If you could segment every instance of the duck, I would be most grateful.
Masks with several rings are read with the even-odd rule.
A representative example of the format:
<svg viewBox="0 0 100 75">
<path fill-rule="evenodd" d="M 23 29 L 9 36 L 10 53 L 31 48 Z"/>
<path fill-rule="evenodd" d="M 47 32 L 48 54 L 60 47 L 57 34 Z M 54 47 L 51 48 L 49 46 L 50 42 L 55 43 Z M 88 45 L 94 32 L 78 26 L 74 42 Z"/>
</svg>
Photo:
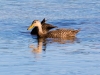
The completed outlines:
<svg viewBox="0 0 100 75">
<path fill-rule="evenodd" d="M 71 37 L 75 37 L 76 35 L 80 30 L 80 29 L 75 30 L 73 29 L 66 29 L 62 28 L 49 31 L 50 32 L 44 33 L 43 30 L 44 26 L 42 26 L 41 22 L 38 20 L 34 20 L 32 24 L 29 26 L 27 30 L 31 30 L 32 28 L 37 27 L 38 29 L 38 37 L 39 37 L 43 38 L 41 37 L 45 38 L 43 37 L 48 38 L 62 38 Z"/>
<path fill-rule="evenodd" d="M 45 34 L 50 30 L 54 28 L 57 28 L 57 26 L 54 26 L 50 24 L 46 23 L 46 19 L 44 18 L 41 22 L 43 33 L 45 33 Z M 34 27 L 31 32 L 32 35 L 38 35 L 38 28 L 36 27 Z M 33 20 L 32 25 L 34 22 Z"/>
</svg>

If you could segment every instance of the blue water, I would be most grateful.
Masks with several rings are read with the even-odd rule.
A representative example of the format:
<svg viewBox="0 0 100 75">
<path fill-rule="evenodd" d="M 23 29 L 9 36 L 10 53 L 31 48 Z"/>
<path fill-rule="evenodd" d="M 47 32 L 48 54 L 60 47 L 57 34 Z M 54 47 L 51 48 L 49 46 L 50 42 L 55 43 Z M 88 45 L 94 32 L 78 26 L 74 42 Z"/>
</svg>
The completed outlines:
<svg viewBox="0 0 100 75">
<path fill-rule="evenodd" d="M 51 75 L 100 75 L 100 24 L 100 0 L 49 0 L 27 0 L 3 0 L 1 1 L 0 2 L 0 75 Z M 30 31 L 27 31 L 28 26 L 30 25 L 33 20 L 37 19 L 41 21 L 44 18 L 46 18 L 48 23 L 52 24 L 59 27 L 60 28 L 72 28 L 76 29 L 80 28 L 81 30 L 77 35 L 77 39 L 69 42 L 67 41 L 62 41 L 58 42 L 55 40 L 49 39 L 45 40 L 47 41 L 46 45 L 43 45 L 43 42 L 40 42 L 39 44 L 42 49 L 38 50 L 37 51 L 38 45 L 38 43 L 36 37 L 37 36 L 32 36 L 30 35 Z"/>
</svg>

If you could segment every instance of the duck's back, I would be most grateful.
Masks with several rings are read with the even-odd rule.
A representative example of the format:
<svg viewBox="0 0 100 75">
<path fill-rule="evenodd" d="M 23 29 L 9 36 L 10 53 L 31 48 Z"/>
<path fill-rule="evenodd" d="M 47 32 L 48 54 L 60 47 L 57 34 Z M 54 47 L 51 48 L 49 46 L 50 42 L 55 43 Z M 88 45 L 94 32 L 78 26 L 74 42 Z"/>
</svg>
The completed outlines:
<svg viewBox="0 0 100 75">
<path fill-rule="evenodd" d="M 55 30 L 48 32 L 47 37 L 50 38 L 61 38 L 70 36 L 74 37 L 72 36 L 76 36 L 76 35 L 79 31 L 80 30 L 68 29 L 59 29 Z"/>
</svg>

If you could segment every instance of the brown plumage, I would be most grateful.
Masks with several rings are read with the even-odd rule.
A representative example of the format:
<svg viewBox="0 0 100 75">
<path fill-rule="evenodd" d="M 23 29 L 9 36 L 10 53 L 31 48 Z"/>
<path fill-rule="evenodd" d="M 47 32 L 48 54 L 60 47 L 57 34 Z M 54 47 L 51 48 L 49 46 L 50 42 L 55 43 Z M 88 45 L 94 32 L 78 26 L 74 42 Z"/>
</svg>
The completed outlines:
<svg viewBox="0 0 100 75">
<path fill-rule="evenodd" d="M 50 24 L 46 23 L 44 22 L 46 22 L 45 17 L 41 22 L 43 33 L 45 33 L 45 34 L 50 30 L 57 27 L 58 26 L 54 26 Z M 38 28 L 36 27 L 34 27 L 31 32 L 32 35 L 38 35 Z M 33 20 L 32 25 L 34 22 Z"/>
<path fill-rule="evenodd" d="M 54 38 L 62 38 L 72 36 L 70 37 L 76 36 L 76 34 L 81 30 L 68 29 L 58 29 L 48 32 L 47 36 L 45 37 Z"/>
<path fill-rule="evenodd" d="M 42 26 L 40 21 L 36 20 L 34 20 L 32 24 L 28 29 L 29 30 L 34 27 L 37 27 L 38 29 L 38 37 L 42 37 L 51 38 L 65 38 L 70 36 L 71 37 L 75 37 L 76 35 L 80 30 L 68 29 L 58 29 L 50 31 L 46 33 L 43 32 L 43 28 L 42 27 L 44 26 Z"/>
</svg>

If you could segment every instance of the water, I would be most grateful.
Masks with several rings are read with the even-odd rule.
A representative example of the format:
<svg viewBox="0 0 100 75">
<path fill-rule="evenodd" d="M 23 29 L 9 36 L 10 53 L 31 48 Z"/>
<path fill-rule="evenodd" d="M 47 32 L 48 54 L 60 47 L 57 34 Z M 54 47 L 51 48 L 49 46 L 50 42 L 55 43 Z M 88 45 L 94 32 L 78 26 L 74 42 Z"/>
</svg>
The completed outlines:
<svg viewBox="0 0 100 75">
<path fill-rule="evenodd" d="M 0 1 L 0 48 L 0 75 L 51 75 L 100 75 L 100 32 L 100 1 L 98 0 L 54 0 L 37 0 L 27 0 L 2 0 L 4 1 Z M 37 36 L 32 36 L 28 33 L 31 31 L 27 31 L 27 28 L 31 23 L 34 19 L 43 20 L 41 19 L 46 18 L 48 23 L 52 24 L 59 27 L 60 28 L 72 28 L 76 29 L 81 28 L 81 30 L 78 34 L 76 40 L 69 41 L 71 42 L 65 41 L 57 42 L 57 40 L 48 39 L 45 41 L 47 41 L 46 45 L 43 45 L 43 42 L 39 41 L 39 48 L 37 47 L 38 43 L 36 37 Z"/>
</svg>

